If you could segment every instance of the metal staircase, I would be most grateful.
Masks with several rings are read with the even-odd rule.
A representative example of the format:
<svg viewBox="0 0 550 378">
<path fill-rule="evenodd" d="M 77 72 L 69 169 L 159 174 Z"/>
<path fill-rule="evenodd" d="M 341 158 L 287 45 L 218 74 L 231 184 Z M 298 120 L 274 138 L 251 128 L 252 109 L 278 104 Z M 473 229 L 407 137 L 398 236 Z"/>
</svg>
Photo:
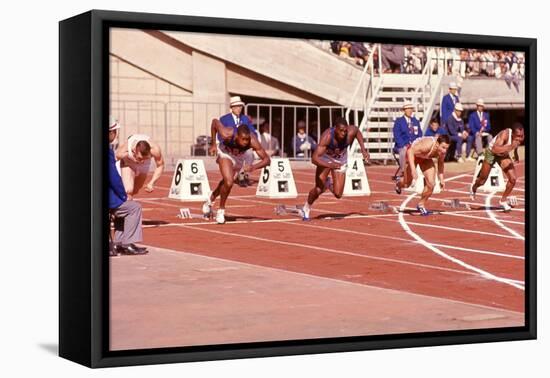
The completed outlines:
<svg viewBox="0 0 550 378">
<path fill-rule="evenodd" d="M 438 74 L 433 74 L 434 65 L 430 63 L 426 64 L 421 74 L 389 74 L 375 73 L 373 61 L 371 54 L 349 103 L 346 113 L 346 117 L 349 121 L 352 115 L 354 119 L 358 119 L 359 110 L 364 114 L 359 126 L 364 138 L 366 147 L 372 160 L 380 161 L 386 164 L 388 160 L 393 161 L 393 122 L 402 115 L 402 106 L 407 102 L 412 102 L 415 106 L 414 116 L 421 122 L 422 130 L 425 130 L 433 113 L 435 106 L 439 99 L 443 69 L 437 69 Z M 356 156 L 360 155 L 360 150 L 356 142 L 350 148 L 350 153 Z M 428 49 L 429 63 L 436 53 L 434 50 Z M 380 45 L 376 45 L 379 57 L 381 56 Z M 362 108 L 358 109 L 358 103 L 362 102 Z"/>
</svg>

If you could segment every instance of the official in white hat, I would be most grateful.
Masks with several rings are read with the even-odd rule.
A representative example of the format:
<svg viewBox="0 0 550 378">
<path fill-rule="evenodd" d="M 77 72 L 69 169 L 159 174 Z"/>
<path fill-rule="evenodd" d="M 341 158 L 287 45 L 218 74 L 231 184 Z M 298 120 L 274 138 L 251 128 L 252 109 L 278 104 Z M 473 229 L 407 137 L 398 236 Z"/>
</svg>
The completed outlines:
<svg viewBox="0 0 550 378">
<path fill-rule="evenodd" d="M 406 154 L 407 148 L 415 139 L 422 137 L 422 132 L 419 120 L 414 117 L 414 106 L 412 102 L 405 102 L 402 107 L 403 112 L 403 116 L 397 118 L 394 123 L 393 130 L 394 139 L 395 143 L 394 148 L 394 152 L 399 155 L 399 168 L 394 178 L 398 180 L 398 177 L 403 175 L 406 161 Z"/>
<path fill-rule="evenodd" d="M 483 144 L 489 145 L 492 140 L 491 129 L 491 124 L 490 120 L 489 113 L 485 111 L 485 105 L 484 100 L 480 98 L 476 102 L 476 112 L 471 112 L 468 118 L 468 124 L 470 131 L 474 136 L 475 140 L 475 150 L 477 155 L 480 156 L 483 152 Z"/>
<path fill-rule="evenodd" d="M 440 116 L 440 123 L 442 127 L 445 127 L 447 121 L 453 112 L 454 110 L 455 104 L 459 103 L 460 101 L 459 97 L 457 93 L 458 89 L 456 82 L 451 82 L 449 85 L 449 92 L 443 98 L 441 103 Z"/>
</svg>

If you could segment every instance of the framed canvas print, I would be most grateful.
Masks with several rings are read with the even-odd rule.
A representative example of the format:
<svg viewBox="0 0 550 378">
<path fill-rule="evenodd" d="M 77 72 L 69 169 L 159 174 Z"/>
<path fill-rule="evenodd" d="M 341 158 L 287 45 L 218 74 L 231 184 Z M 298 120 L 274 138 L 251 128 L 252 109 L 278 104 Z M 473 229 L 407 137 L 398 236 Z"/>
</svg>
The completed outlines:
<svg viewBox="0 0 550 378">
<path fill-rule="evenodd" d="M 60 356 L 88 366 L 99 367 L 529 339 L 536 338 L 536 110 L 536 40 L 520 38 L 102 11 L 91 11 L 60 22 Z"/>
</svg>

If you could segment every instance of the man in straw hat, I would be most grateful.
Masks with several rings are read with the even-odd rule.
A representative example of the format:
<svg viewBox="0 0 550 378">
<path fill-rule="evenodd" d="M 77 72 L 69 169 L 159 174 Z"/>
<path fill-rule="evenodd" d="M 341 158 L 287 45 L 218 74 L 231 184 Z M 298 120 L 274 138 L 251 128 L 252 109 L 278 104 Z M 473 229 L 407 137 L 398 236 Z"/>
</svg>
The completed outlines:
<svg viewBox="0 0 550 378">
<path fill-rule="evenodd" d="M 454 109 L 454 110 L 448 118 L 446 122 L 446 128 L 452 142 L 455 142 L 455 160 L 461 164 L 465 161 L 462 155 L 462 147 L 465 140 L 466 142 L 466 155 L 468 160 L 473 160 L 470 156 L 474 136 L 470 134 L 466 128 L 463 120 L 461 117 L 464 109 L 461 103 L 456 103 Z"/>
<path fill-rule="evenodd" d="M 230 127 L 237 129 L 242 124 L 246 125 L 252 134 L 258 139 L 258 134 L 251 120 L 247 115 L 243 114 L 245 103 L 241 100 L 240 96 L 231 96 L 229 102 L 230 112 L 220 117 L 219 120 L 224 127 Z M 212 131 L 212 145 L 209 150 L 210 156 L 216 156 L 217 152 L 217 145 L 223 141 L 218 133 L 216 143 L 216 135 L 217 131 L 213 129 Z M 251 165 L 254 160 L 254 156 L 251 150 L 245 153 L 245 161 L 247 165 Z M 238 176 L 244 179 L 239 181 L 247 182 L 247 174 L 243 172 Z M 242 185 L 242 182 L 238 183 Z"/>
<path fill-rule="evenodd" d="M 492 141 L 492 135 L 490 134 L 491 128 L 490 118 L 488 113 L 484 111 L 485 105 L 483 99 L 478 99 L 476 103 L 477 108 L 475 112 L 470 113 L 468 120 L 468 126 L 473 136 L 474 136 L 475 150 L 479 157 L 483 152 L 483 146 L 484 142 L 488 144 Z"/>
<path fill-rule="evenodd" d="M 138 255 L 147 253 L 147 249 L 139 247 L 134 244 L 142 241 L 142 209 L 140 203 L 133 201 L 128 201 L 128 197 L 121 178 L 117 170 L 116 165 L 114 151 L 109 148 L 108 173 L 108 204 L 110 213 L 116 218 L 114 238 L 110 247 L 110 256 L 115 256 L 120 253 L 130 255 Z M 112 118 L 109 125 L 109 143 L 113 143 L 117 136 L 120 126 L 117 121 Z"/>
<path fill-rule="evenodd" d="M 448 94 L 443 97 L 441 103 L 440 116 L 441 126 L 445 126 L 446 122 L 455 109 L 455 105 L 460 102 L 457 92 L 458 90 L 458 85 L 454 82 L 450 82 L 449 87 Z"/>
<path fill-rule="evenodd" d="M 422 137 L 422 132 L 420 122 L 413 116 L 414 108 L 413 104 L 410 102 L 406 102 L 403 106 L 403 115 L 395 120 L 393 128 L 393 134 L 395 143 L 394 148 L 395 153 L 399 153 L 399 169 L 396 176 L 402 176 L 405 167 L 406 155 L 406 148 L 416 139 Z"/>
</svg>

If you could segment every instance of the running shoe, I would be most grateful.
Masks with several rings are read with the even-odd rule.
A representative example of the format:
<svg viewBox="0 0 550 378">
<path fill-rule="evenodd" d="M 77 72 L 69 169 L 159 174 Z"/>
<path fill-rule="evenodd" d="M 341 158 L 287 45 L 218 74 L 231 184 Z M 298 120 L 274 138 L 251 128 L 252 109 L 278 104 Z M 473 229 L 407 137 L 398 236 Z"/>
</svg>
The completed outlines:
<svg viewBox="0 0 550 378">
<path fill-rule="evenodd" d="M 465 160 L 470 161 L 476 161 L 476 159 L 475 159 L 470 156 Z"/>
<path fill-rule="evenodd" d="M 459 157 L 457 160 L 458 163 L 464 163 L 465 161 L 463 157 Z"/>
<path fill-rule="evenodd" d="M 303 221 L 309 221 L 310 219 L 310 210 L 312 210 L 308 207 L 304 206 L 303 208 L 299 210 L 301 216 Z"/>
<path fill-rule="evenodd" d="M 473 201 L 475 201 L 476 197 L 476 193 L 473 189 L 473 183 L 472 185 L 471 183 L 469 192 L 470 198 Z"/>
<path fill-rule="evenodd" d="M 499 200 L 499 205 L 500 205 L 504 212 L 508 212 L 512 210 L 512 208 L 507 201 L 502 202 L 500 201 Z"/>
<path fill-rule="evenodd" d="M 433 214 L 433 212 L 428 210 L 423 206 L 419 205 L 417 205 L 417 209 L 423 217 L 424 216 L 428 216 Z"/>
<path fill-rule="evenodd" d="M 218 209 L 218 211 L 216 213 L 216 222 L 219 224 L 224 224 L 225 222 L 224 209 Z"/>
</svg>

